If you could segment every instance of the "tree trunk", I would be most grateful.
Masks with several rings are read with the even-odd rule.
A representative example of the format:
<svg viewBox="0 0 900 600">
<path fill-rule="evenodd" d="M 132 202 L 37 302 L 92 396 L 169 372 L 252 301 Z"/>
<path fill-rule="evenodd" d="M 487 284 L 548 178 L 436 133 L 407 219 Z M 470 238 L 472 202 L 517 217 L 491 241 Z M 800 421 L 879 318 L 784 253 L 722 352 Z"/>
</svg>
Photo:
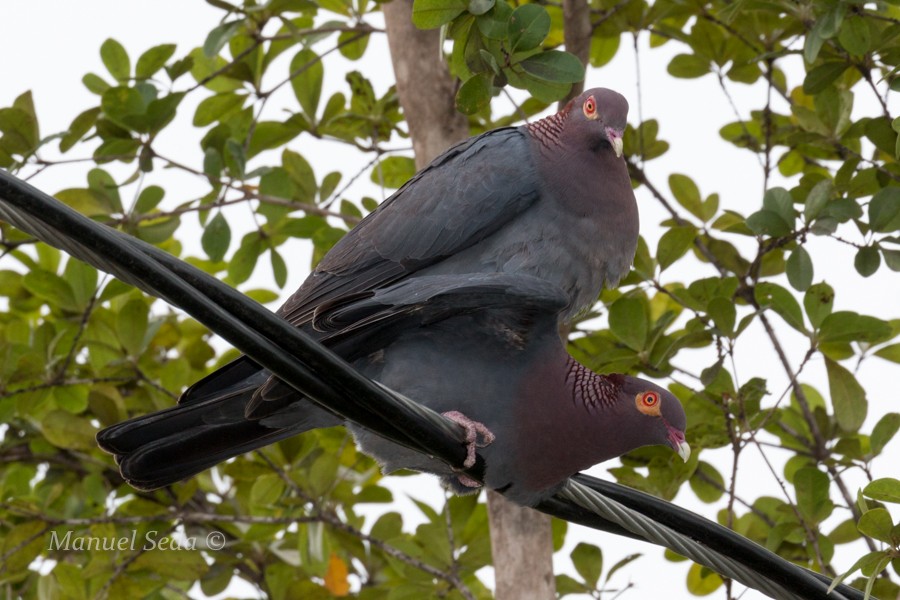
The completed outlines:
<svg viewBox="0 0 900 600">
<path fill-rule="evenodd" d="M 468 137 L 468 121 L 454 106 L 456 84 L 443 61 L 439 30 L 419 30 L 412 23 L 412 0 L 393 0 L 382 5 L 400 102 L 406 118 L 413 144 L 417 168 L 422 168 L 448 147 Z M 488 492 L 488 501 L 493 557 L 496 576 L 496 600 L 548 600 L 556 596 L 552 566 L 552 539 L 549 517 L 539 512 L 512 504 L 498 494 Z"/>
<path fill-rule="evenodd" d="M 412 24 L 412 0 L 393 0 L 382 5 L 399 98 L 407 121 L 414 150 L 417 168 L 421 168 L 450 146 L 468 137 L 468 122 L 464 115 L 456 111 L 454 103 L 456 83 L 450 75 L 442 54 L 439 30 L 420 30 Z"/>
<path fill-rule="evenodd" d="M 592 29 L 590 18 L 590 9 L 587 0 L 563 0 L 564 40 L 566 50 L 578 57 L 583 65 L 587 65 L 589 60 Z M 559 101 L 559 107 L 563 108 L 569 100 L 579 95 L 584 90 L 584 82 L 582 81 L 573 85 L 568 95 Z"/>
<path fill-rule="evenodd" d="M 550 600 L 555 598 L 555 581 L 552 562 L 553 543 L 550 518 L 546 515 L 529 508 L 518 506 L 494 491 L 487 492 L 492 554 L 494 558 L 496 586 L 495 593 L 497 600 Z"/>
</svg>

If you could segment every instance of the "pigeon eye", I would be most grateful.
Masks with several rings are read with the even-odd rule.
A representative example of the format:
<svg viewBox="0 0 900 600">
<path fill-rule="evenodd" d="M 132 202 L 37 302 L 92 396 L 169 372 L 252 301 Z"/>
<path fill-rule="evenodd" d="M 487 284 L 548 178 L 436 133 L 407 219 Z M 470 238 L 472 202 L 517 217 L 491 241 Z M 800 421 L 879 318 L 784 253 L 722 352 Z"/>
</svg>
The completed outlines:
<svg viewBox="0 0 900 600">
<path fill-rule="evenodd" d="M 660 416 L 660 397 L 658 393 L 654 391 L 646 391 L 636 395 L 635 400 L 636 407 L 640 413 L 650 416 Z"/>
<path fill-rule="evenodd" d="M 583 106 L 583 110 L 586 117 L 593 119 L 597 118 L 596 111 L 597 109 L 596 102 L 593 96 L 590 96 L 585 102 Z"/>
</svg>

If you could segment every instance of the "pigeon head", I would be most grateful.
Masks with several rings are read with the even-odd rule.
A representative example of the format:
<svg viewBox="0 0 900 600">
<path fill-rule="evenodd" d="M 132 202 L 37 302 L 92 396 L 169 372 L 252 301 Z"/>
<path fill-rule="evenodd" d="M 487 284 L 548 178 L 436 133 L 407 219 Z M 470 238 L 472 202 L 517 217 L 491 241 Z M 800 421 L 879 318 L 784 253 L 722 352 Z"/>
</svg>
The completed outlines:
<svg viewBox="0 0 900 600">
<path fill-rule="evenodd" d="M 645 380 L 629 376 L 619 376 L 622 380 L 618 388 L 617 403 L 623 412 L 623 436 L 628 439 L 628 446 L 635 448 L 648 445 L 670 445 L 686 463 L 689 458 L 691 450 L 685 439 L 686 417 L 683 407 L 677 398 L 667 390 Z"/>
<path fill-rule="evenodd" d="M 585 147 L 592 151 L 611 149 L 617 157 L 621 157 L 623 149 L 623 137 L 627 122 L 628 102 L 621 94 L 607 88 L 591 88 L 570 101 L 558 113 L 528 124 L 527 128 L 534 137 L 548 147 L 560 147 L 578 150 Z"/>
<path fill-rule="evenodd" d="M 627 122 L 628 102 L 622 95 L 612 90 L 604 88 L 591 88 L 572 100 L 567 106 L 569 123 L 575 125 L 575 130 L 579 136 L 585 138 L 593 145 L 597 144 L 611 147 L 615 153 L 617 157 L 621 157 L 623 149 L 623 136 Z"/>
</svg>

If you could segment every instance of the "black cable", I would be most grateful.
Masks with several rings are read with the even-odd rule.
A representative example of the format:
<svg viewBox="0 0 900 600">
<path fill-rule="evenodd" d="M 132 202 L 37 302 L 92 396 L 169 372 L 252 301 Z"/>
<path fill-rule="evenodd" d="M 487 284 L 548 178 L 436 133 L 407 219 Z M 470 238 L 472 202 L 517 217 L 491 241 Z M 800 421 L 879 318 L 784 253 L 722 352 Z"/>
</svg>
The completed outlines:
<svg viewBox="0 0 900 600">
<path fill-rule="evenodd" d="M 182 309 L 325 409 L 366 426 L 402 445 L 437 456 L 449 464 L 462 465 L 467 453 L 462 442 L 446 434 L 458 426 L 447 421 L 443 430 L 430 421 L 412 415 L 386 390 L 360 374 L 339 357 L 249 298 L 201 271 L 148 244 L 91 220 L 26 183 L 0 171 L 0 197 L 16 211 L 0 204 L 0 214 L 18 227 L 123 280 Z M 481 480 L 484 468 L 483 459 L 478 456 L 476 465 L 466 472 Z"/>
<path fill-rule="evenodd" d="M 416 404 L 417 413 L 388 391 L 361 375 L 342 359 L 260 305 L 206 273 L 150 245 L 91 220 L 0 169 L 0 215 L 19 228 L 187 312 L 290 385 L 326 409 L 366 427 L 391 440 L 439 458 L 451 465 L 462 465 L 466 452 L 450 423 Z M 771 578 L 802 597 L 813 599 L 824 598 L 829 579 L 787 562 L 732 531 L 681 508 L 623 486 L 579 475 L 577 481 Z M 556 497 L 543 502 L 537 509 L 591 527 L 622 535 L 640 538 L 623 527 L 569 501 Z M 485 461 L 478 455 L 476 466 L 466 472 L 482 481 Z M 835 591 L 855 600 L 864 596 L 858 591 L 841 584 Z M 827 598 L 840 598 L 834 593 Z"/>
</svg>

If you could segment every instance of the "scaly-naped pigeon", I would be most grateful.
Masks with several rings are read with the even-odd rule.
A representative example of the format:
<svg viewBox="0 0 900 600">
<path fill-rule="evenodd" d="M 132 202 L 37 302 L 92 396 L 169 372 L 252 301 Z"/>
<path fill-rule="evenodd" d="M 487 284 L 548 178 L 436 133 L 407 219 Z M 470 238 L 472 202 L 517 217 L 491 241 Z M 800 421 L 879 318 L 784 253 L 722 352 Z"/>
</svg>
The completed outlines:
<svg viewBox="0 0 900 600">
<path fill-rule="evenodd" d="M 556 490 L 570 474 L 644 445 L 669 444 L 687 461 L 690 450 L 684 438 L 685 412 L 673 394 L 647 381 L 625 375 L 596 375 L 567 354 L 557 331 L 558 314 L 568 305 L 568 298 L 555 284 L 525 274 L 493 274 L 439 275 L 410 278 L 383 289 L 362 293 L 352 302 L 335 304 L 318 311 L 312 323 L 322 335 L 322 342 L 352 362 L 363 374 L 437 411 L 463 416 L 494 440 L 480 451 L 486 462 L 485 484 L 521 504 L 533 505 Z M 246 400 L 267 377 L 262 371 L 245 379 L 237 372 L 231 388 L 205 395 L 207 380 L 198 382 L 188 400 L 175 407 L 100 431 L 98 439 L 102 447 L 116 455 L 124 478 L 137 488 L 153 489 L 183 479 L 242 452 L 317 427 L 342 424 L 338 418 L 298 396 L 265 417 L 248 419 L 244 414 Z M 354 424 L 347 423 L 362 449 L 380 461 L 387 472 L 404 467 L 437 474 L 456 492 L 471 491 L 480 484 L 438 460 L 390 442 Z"/>
<path fill-rule="evenodd" d="M 523 273 L 555 285 L 561 292 L 562 304 L 554 314 L 561 321 L 594 301 L 604 283 L 614 284 L 626 273 L 633 259 L 638 233 L 637 210 L 625 163 L 620 156 L 628 103 L 615 91 L 599 88 L 586 91 L 557 114 L 524 126 L 490 131 L 451 148 L 409 181 L 350 232 L 329 253 L 278 313 L 316 338 L 324 338 L 314 327 L 315 314 L 350 304 L 373 291 L 395 289 L 398 284 L 430 276 L 488 273 Z M 267 444 L 276 439 L 272 431 L 256 422 L 284 411 L 302 399 L 291 387 L 283 384 L 245 357 L 233 362 L 189 388 L 180 400 L 187 420 L 219 400 L 248 419 L 241 434 L 222 441 L 206 438 L 220 458 L 205 466 Z M 321 423 L 312 411 L 294 426 L 301 430 L 334 422 L 330 415 Z M 100 433 L 101 445 L 113 434 Z M 363 347 L 370 353 L 378 349 L 372 344 Z M 144 438 L 129 446 L 152 442 Z M 341 355 L 352 361 L 352 352 Z"/>
</svg>

